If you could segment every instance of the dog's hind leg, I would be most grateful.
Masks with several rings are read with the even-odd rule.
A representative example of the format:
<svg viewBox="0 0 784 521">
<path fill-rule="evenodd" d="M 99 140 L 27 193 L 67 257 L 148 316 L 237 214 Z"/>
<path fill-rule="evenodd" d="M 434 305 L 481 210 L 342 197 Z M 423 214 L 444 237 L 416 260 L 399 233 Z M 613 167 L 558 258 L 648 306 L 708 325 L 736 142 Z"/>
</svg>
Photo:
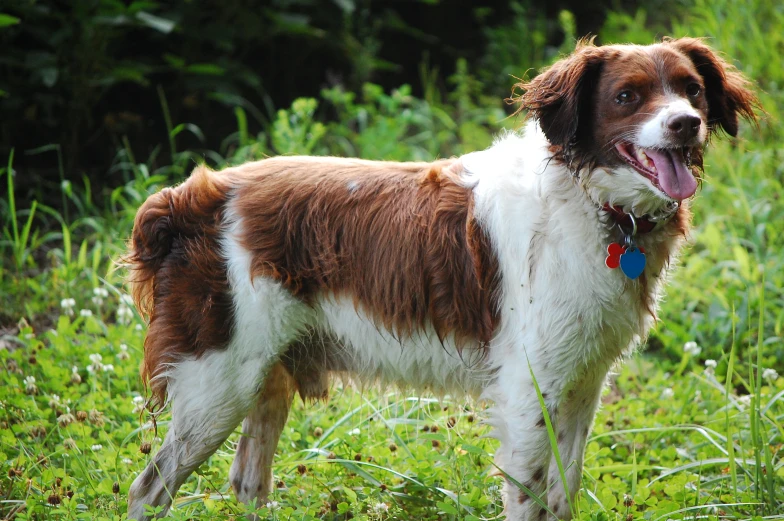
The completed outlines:
<svg viewBox="0 0 784 521">
<path fill-rule="evenodd" d="M 162 447 L 153 460 L 134 482 L 129 492 L 128 519 L 144 519 L 144 505 L 164 506 L 164 511 L 171 503 L 172 498 L 186 478 L 220 446 L 247 414 L 261 393 L 267 374 L 277 374 L 274 368 L 282 352 L 300 332 L 307 317 L 307 310 L 276 283 L 257 279 L 254 284 L 234 284 L 235 317 L 232 337 L 226 349 L 208 351 L 200 357 L 189 358 L 175 364 L 165 373 L 172 410 L 172 420 Z"/>
<path fill-rule="evenodd" d="M 261 388 L 266 366 L 262 358 L 247 360 L 239 358 L 230 349 L 208 352 L 204 356 L 179 362 L 168 373 L 168 387 L 172 410 L 172 419 L 162 447 L 143 472 L 136 479 L 129 490 L 128 519 L 149 519 L 144 514 L 144 505 L 163 506 L 166 511 L 178 489 L 191 473 L 220 447 L 247 413 Z"/>
<path fill-rule="evenodd" d="M 257 506 L 262 505 L 272 490 L 273 479 L 271 467 L 276 447 L 281 433 L 285 425 L 296 387 L 295 381 L 286 369 L 279 362 L 272 369 L 265 380 L 263 389 L 257 401 L 242 424 L 242 436 L 239 441 L 235 457 L 230 472 L 230 481 L 238 499 L 249 504 L 254 498 L 258 499 Z"/>
</svg>

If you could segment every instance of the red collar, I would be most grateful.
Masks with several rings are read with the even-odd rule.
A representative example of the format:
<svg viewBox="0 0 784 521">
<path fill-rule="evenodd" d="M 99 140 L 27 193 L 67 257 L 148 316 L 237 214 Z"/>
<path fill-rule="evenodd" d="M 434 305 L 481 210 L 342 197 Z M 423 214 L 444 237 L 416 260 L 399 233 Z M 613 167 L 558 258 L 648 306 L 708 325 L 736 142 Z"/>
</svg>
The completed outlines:
<svg viewBox="0 0 784 521">
<path fill-rule="evenodd" d="M 617 206 L 611 206 L 606 202 L 602 208 L 605 212 L 609 213 L 614 222 L 626 233 L 631 233 L 633 226 L 632 219 L 629 214 L 625 213 L 621 207 Z M 642 217 L 634 217 L 637 225 L 637 234 L 645 234 L 654 230 L 657 226 L 657 222 L 651 220 L 644 216 Z"/>
</svg>

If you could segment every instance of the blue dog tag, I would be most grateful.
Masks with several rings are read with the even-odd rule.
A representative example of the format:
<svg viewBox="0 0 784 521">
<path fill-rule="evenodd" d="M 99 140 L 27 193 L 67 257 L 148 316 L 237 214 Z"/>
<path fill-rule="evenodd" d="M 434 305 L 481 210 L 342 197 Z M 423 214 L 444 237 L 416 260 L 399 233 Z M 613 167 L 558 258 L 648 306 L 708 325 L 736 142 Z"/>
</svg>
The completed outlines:
<svg viewBox="0 0 784 521">
<path fill-rule="evenodd" d="M 645 254 L 636 247 L 630 247 L 620 257 L 620 267 L 622 271 L 628 278 L 633 280 L 639 277 L 643 273 L 646 263 L 646 259 Z"/>
</svg>

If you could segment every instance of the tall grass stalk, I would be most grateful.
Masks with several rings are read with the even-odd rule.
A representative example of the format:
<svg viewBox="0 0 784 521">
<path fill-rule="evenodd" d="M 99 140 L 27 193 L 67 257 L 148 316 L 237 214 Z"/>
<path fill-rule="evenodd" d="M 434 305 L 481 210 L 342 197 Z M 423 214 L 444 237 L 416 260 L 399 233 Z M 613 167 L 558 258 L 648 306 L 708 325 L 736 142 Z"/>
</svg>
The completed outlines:
<svg viewBox="0 0 784 521">
<path fill-rule="evenodd" d="M 528 361 L 528 367 L 538 399 L 546 427 L 549 441 L 551 448 L 559 473 L 570 510 L 574 516 L 575 510 L 569 489 L 564 467 L 562 462 L 555 430 L 541 391 L 529 360 Z"/>
<path fill-rule="evenodd" d="M 23 269 L 29 253 L 28 246 L 31 235 L 33 221 L 38 204 L 34 199 L 29 210 L 26 220 L 20 231 L 16 208 L 15 193 L 15 189 L 13 177 L 13 168 L 14 150 L 12 149 L 9 155 L 7 170 L 7 179 L 8 201 L 11 225 L 11 233 L 4 227 L 4 234 L 11 244 L 14 262 L 17 272 Z"/>
<path fill-rule="evenodd" d="M 732 309 L 732 322 L 731 345 L 725 382 L 725 398 L 727 405 L 725 408 L 725 419 L 726 441 L 733 495 L 738 496 L 737 470 L 735 456 L 734 442 L 732 432 L 732 422 L 730 416 L 730 411 L 732 408 L 728 405 L 731 403 L 730 396 L 732 388 L 732 382 L 734 371 L 734 365 L 736 353 L 736 336 L 735 332 L 737 319 L 735 311 L 735 307 L 733 304 Z"/>
</svg>

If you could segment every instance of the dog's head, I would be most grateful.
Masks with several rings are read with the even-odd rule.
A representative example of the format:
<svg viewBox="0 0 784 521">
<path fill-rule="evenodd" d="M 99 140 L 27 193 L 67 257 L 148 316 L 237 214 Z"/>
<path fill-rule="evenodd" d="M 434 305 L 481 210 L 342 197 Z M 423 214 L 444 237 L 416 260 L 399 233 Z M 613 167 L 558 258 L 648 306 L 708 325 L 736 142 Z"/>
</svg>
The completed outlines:
<svg viewBox="0 0 784 521">
<path fill-rule="evenodd" d="M 695 193 L 702 166 L 702 149 L 709 136 L 721 130 L 734 137 L 737 133 L 739 116 L 755 121 L 756 98 L 744 77 L 700 39 L 682 38 L 647 46 L 627 45 L 594 46 L 590 40 L 581 41 L 573 54 L 559 61 L 530 82 L 518 84 L 523 93 L 512 97 L 536 119 L 551 145 L 555 159 L 565 162 L 579 178 L 595 202 L 621 205 L 639 215 L 656 212 L 673 202 L 689 198 Z"/>
</svg>

